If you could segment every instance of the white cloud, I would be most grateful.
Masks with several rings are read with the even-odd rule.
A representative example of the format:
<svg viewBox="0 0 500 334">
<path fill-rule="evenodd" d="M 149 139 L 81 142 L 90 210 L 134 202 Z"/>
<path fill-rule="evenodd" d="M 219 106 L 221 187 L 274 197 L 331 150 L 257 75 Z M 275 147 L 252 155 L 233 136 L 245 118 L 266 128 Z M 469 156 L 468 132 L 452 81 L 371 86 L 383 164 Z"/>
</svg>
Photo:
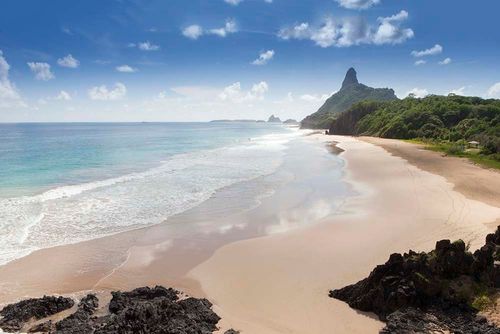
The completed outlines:
<svg viewBox="0 0 500 334">
<path fill-rule="evenodd" d="M 54 75 L 51 71 L 50 66 L 48 63 L 40 62 L 31 62 L 27 63 L 32 72 L 35 73 L 35 77 L 38 81 L 39 80 L 47 81 L 56 77 Z"/>
<path fill-rule="evenodd" d="M 268 92 L 269 88 L 268 84 L 264 81 L 254 84 L 250 90 L 246 92 L 242 90 L 240 82 L 237 82 L 224 88 L 222 92 L 219 95 L 219 99 L 223 101 L 227 101 L 236 103 L 240 103 L 245 102 L 264 99 L 264 95 Z"/>
<path fill-rule="evenodd" d="M 134 68 L 128 65 L 123 65 L 115 67 L 116 71 L 126 73 L 133 73 L 138 71 L 137 68 Z"/>
<path fill-rule="evenodd" d="M 216 35 L 220 37 L 225 37 L 229 34 L 237 32 L 237 26 L 236 21 L 232 19 L 228 19 L 225 24 L 224 27 L 220 28 L 210 29 L 208 33 Z"/>
<path fill-rule="evenodd" d="M 277 35 L 284 40 L 295 39 L 310 39 L 317 45 L 324 48 L 333 46 L 340 47 L 348 47 L 353 45 L 368 44 L 399 44 L 413 37 L 414 33 L 412 29 L 400 27 L 401 25 L 408 17 L 408 13 L 404 10 L 390 17 L 379 17 L 377 26 L 370 25 L 363 17 L 349 17 L 341 19 L 327 18 L 318 26 L 313 27 L 308 23 L 304 22 L 291 27 L 282 28 Z"/>
<path fill-rule="evenodd" d="M 423 59 L 415 61 L 414 65 L 417 66 L 422 65 L 427 63 L 427 61 L 425 60 L 421 60 Z"/>
<path fill-rule="evenodd" d="M 203 29 L 201 26 L 197 25 L 191 25 L 182 30 L 182 34 L 186 37 L 195 40 L 199 38 L 199 37 L 203 35 Z"/>
<path fill-rule="evenodd" d="M 25 106 L 25 104 L 22 100 L 19 93 L 16 88 L 14 84 L 10 81 L 9 76 L 10 65 L 7 62 L 4 56 L 2 51 L 0 49 L 0 108 L 9 108 L 14 107 Z"/>
<path fill-rule="evenodd" d="M 321 102 L 326 100 L 329 96 L 328 94 L 321 94 L 323 95 L 315 94 L 305 94 L 300 96 L 300 99 L 304 101 L 311 102 Z"/>
<path fill-rule="evenodd" d="M 414 37 L 414 33 L 412 29 L 406 28 L 401 28 L 400 23 L 407 20 L 409 15 L 407 11 L 403 10 L 399 12 L 399 13 L 389 17 L 379 17 L 378 20 L 380 24 L 377 29 L 373 38 L 374 44 L 398 44 L 403 42 Z"/>
<path fill-rule="evenodd" d="M 407 92 L 406 95 L 407 96 L 412 95 L 418 98 L 423 98 L 429 94 L 427 90 L 425 89 L 417 88 L 413 88 L 413 89 Z"/>
<path fill-rule="evenodd" d="M 451 94 L 463 96 L 465 96 L 465 91 L 466 87 L 464 86 L 462 87 L 461 87 L 457 89 L 452 90 L 448 93 Z"/>
<path fill-rule="evenodd" d="M 218 28 L 214 28 L 206 30 L 201 26 L 196 24 L 191 25 L 183 29 L 182 30 L 182 35 L 186 37 L 195 40 L 203 35 L 207 34 L 216 35 L 220 37 L 225 37 L 229 34 L 234 33 L 238 31 L 237 22 L 233 19 L 227 19 L 223 27 Z"/>
<path fill-rule="evenodd" d="M 160 46 L 158 45 L 152 44 L 151 42 L 147 41 L 143 42 L 137 43 L 129 43 L 127 46 L 131 48 L 135 48 L 136 47 L 141 50 L 144 51 L 156 51 L 160 49 Z"/>
<path fill-rule="evenodd" d="M 451 63 L 452 61 L 452 59 L 448 57 L 449 58 L 446 58 L 438 63 L 441 65 L 447 65 Z"/>
<path fill-rule="evenodd" d="M 380 0 L 334 0 L 339 3 L 339 5 L 345 8 L 352 9 L 366 9 L 371 7 L 376 4 L 380 3 Z"/>
<path fill-rule="evenodd" d="M 436 55 L 442 53 L 443 49 L 443 48 L 441 45 L 437 44 L 432 47 L 431 48 L 419 51 L 414 50 L 414 51 L 411 52 L 411 55 L 415 57 L 420 57 Z"/>
<path fill-rule="evenodd" d="M 487 93 L 488 97 L 495 98 L 500 98 L 500 82 L 497 82 L 489 88 Z"/>
<path fill-rule="evenodd" d="M 267 51 L 260 53 L 259 57 L 252 62 L 253 65 L 264 65 L 268 63 L 274 56 L 275 52 L 274 50 L 267 50 Z"/>
<path fill-rule="evenodd" d="M 71 54 L 68 54 L 67 56 L 58 59 L 57 62 L 60 66 L 70 68 L 75 68 L 79 67 L 80 63 L 79 60 L 75 59 Z"/>
<path fill-rule="evenodd" d="M 57 100 L 61 100 L 68 101 L 72 100 L 72 99 L 71 95 L 67 92 L 63 90 L 61 90 L 59 94 L 54 98 Z"/>
<path fill-rule="evenodd" d="M 231 5 L 236 6 L 240 4 L 240 3 L 244 1 L 242 0 L 225 0 L 223 1 Z M 264 0 L 264 2 L 268 3 L 272 3 L 274 1 L 272 0 Z"/>
<path fill-rule="evenodd" d="M 96 86 L 88 90 L 88 94 L 90 99 L 95 100 L 102 100 L 106 101 L 119 100 L 125 97 L 127 90 L 124 84 L 118 82 L 115 84 L 114 89 L 108 89 L 106 85 Z"/>
</svg>

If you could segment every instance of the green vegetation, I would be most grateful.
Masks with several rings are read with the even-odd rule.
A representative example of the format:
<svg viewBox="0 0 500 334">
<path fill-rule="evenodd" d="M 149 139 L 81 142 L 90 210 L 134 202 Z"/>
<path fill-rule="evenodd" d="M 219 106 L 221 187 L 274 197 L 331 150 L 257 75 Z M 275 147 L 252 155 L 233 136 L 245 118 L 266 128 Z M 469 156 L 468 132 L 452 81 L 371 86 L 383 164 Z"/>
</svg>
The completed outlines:
<svg viewBox="0 0 500 334">
<path fill-rule="evenodd" d="M 472 303 L 472 307 L 479 311 L 485 310 L 487 308 L 491 305 L 492 305 L 492 301 L 489 296 L 485 295 L 481 295 L 481 296 L 476 297 Z"/>
<path fill-rule="evenodd" d="M 364 102 L 356 104 L 340 115 L 330 126 L 330 133 L 335 134 L 370 135 L 387 138 L 408 139 L 418 139 L 426 144 L 429 149 L 444 152 L 450 155 L 466 157 L 479 164 L 494 168 L 500 168 L 500 100 L 451 95 L 447 96 L 440 96 L 432 95 L 421 99 L 413 97 L 387 102 Z M 480 145 L 476 148 L 468 143 L 476 140 Z"/>
</svg>

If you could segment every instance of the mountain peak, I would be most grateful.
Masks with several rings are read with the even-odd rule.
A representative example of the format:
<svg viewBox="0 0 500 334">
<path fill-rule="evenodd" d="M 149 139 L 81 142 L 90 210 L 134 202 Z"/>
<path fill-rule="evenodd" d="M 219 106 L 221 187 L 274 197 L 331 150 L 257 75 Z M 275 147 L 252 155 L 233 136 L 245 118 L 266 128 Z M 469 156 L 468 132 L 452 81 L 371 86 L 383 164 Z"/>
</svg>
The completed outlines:
<svg viewBox="0 0 500 334">
<path fill-rule="evenodd" d="M 357 78 L 357 74 L 354 68 L 351 67 L 347 72 L 344 80 L 342 84 L 342 88 L 340 89 L 343 89 L 349 86 L 359 83 Z"/>
</svg>

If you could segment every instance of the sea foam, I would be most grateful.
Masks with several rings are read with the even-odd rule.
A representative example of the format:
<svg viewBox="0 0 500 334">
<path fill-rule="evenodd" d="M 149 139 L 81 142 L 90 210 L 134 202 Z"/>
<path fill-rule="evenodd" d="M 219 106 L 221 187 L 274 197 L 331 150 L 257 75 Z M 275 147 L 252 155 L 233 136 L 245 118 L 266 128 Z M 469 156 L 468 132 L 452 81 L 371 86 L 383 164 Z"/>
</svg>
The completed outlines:
<svg viewBox="0 0 500 334">
<path fill-rule="evenodd" d="M 300 134 L 296 132 L 266 135 L 250 139 L 245 143 L 214 149 L 175 155 L 162 162 L 160 166 L 144 171 L 82 184 L 56 187 L 36 195 L 0 199 L 0 242 L 3 246 L 0 250 L 0 264 L 4 264 L 39 249 L 88 240 L 163 222 L 170 216 L 193 207 L 206 200 L 219 189 L 235 183 L 271 173 L 280 165 L 287 142 Z"/>
</svg>

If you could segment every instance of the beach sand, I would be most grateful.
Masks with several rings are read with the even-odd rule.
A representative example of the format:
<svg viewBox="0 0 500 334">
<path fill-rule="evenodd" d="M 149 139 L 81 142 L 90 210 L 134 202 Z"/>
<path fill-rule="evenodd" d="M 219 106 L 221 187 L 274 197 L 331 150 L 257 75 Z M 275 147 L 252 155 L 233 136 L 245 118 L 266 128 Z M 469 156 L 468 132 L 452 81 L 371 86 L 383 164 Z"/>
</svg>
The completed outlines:
<svg viewBox="0 0 500 334">
<path fill-rule="evenodd" d="M 471 243 L 472 249 L 483 244 L 485 235 L 493 230 L 491 223 L 500 217 L 500 209 L 476 200 L 467 199 L 463 194 L 453 190 L 454 186 L 443 177 L 423 171 L 403 159 L 389 154 L 382 148 L 353 138 L 332 136 L 345 151 L 342 156 L 347 160 L 346 176 L 356 187 L 361 195 L 347 200 L 343 207 L 344 214 L 325 218 L 319 223 L 306 229 L 292 231 L 286 234 L 239 242 L 221 248 L 206 262 L 191 271 L 191 277 L 199 281 L 202 288 L 216 304 L 226 326 L 240 329 L 248 333 L 376 333 L 383 326 L 381 322 L 349 308 L 343 303 L 328 297 L 328 290 L 341 287 L 366 277 L 375 266 L 386 261 L 391 253 L 410 250 L 427 251 L 434 247 L 436 241 L 444 238 L 461 239 Z M 478 168 L 477 173 L 498 178 L 498 174 Z M 458 160 L 454 163 L 459 166 L 465 162 Z M 325 138 L 316 137 L 319 142 Z"/>
<path fill-rule="evenodd" d="M 401 158 L 386 151 L 383 147 L 349 137 L 315 135 L 305 137 L 292 146 L 288 157 L 277 173 L 223 189 L 197 208 L 170 218 L 163 224 L 85 242 L 37 251 L 28 256 L 0 267 L 0 303 L 10 302 L 25 297 L 56 293 L 63 294 L 80 293 L 87 290 L 107 291 L 156 284 L 174 287 L 196 297 L 206 296 L 213 302 L 215 311 L 222 317 L 221 329 L 235 328 L 245 333 L 375 333 L 384 325 L 371 314 L 363 314 L 350 308 L 344 303 L 328 297 L 328 291 L 361 280 L 378 264 L 385 262 L 391 253 L 413 250 L 430 250 L 438 239 L 448 238 L 470 240 L 472 248 L 480 246 L 500 215 L 500 205 L 481 197 L 483 191 L 493 191 L 491 198 L 500 198 L 500 188 L 484 190 L 481 186 L 469 187 L 467 192 L 433 170 L 407 157 Z M 493 177 L 498 183 L 498 173 L 477 167 L 472 174 L 485 180 Z M 342 151 L 340 160 L 326 148 L 333 139 Z M 456 168 L 469 163 L 459 159 L 446 168 Z"/>
</svg>

